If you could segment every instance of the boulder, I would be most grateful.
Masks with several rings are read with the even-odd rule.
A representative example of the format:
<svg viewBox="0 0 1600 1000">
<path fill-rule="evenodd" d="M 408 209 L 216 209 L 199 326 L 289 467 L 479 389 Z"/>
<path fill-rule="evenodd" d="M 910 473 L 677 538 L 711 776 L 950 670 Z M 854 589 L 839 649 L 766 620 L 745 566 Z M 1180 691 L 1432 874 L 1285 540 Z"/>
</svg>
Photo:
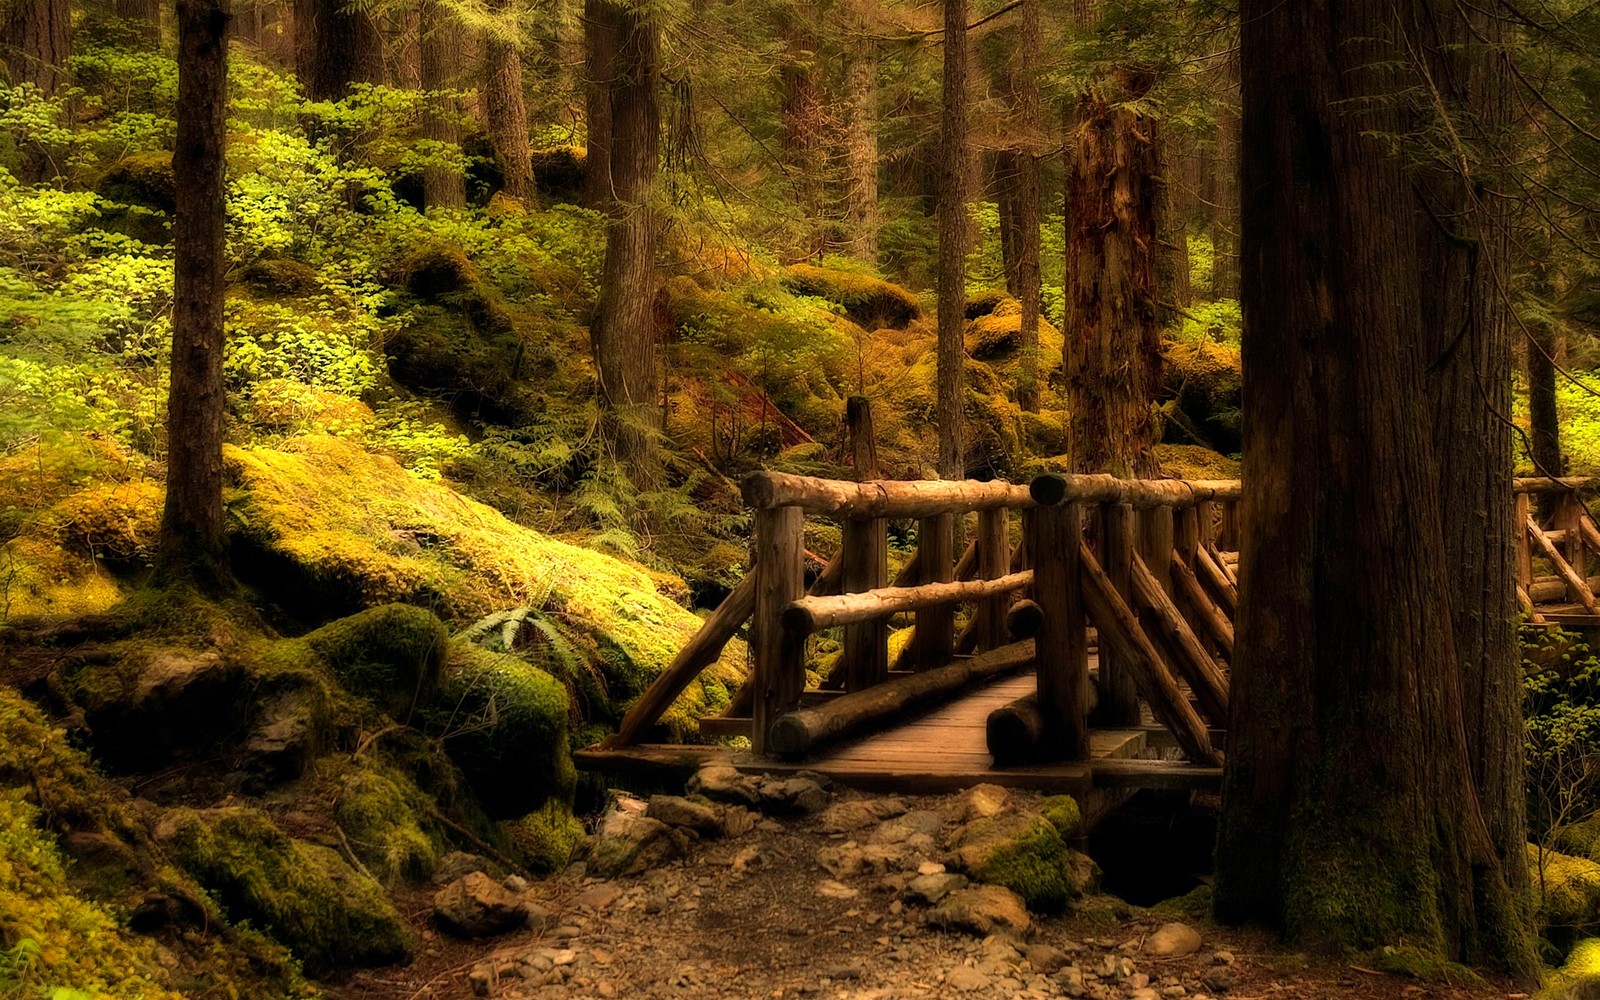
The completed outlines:
<svg viewBox="0 0 1600 1000">
<path fill-rule="evenodd" d="M 319 685 L 310 683 L 283 690 L 264 698 L 258 707 L 254 724 L 241 749 L 240 767 L 260 782 L 270 786 L 282 784 L 300 777 L 315 758 L 327 745 L 331 723 L 331 712 L 326 691 Z"/>
<path fill-rule="evenodd" d="M 97 749 L 107 764 L 120 769 L 138 770 L 160 766 L 186 751 L 216 746 L 243 728 L 250 718 L 253 692 L 250 673 L 243 663 L 212 650 L 201 651 L 178 647 L 162 647 L 135 654 L 113 664 L 85 666 L 68 676 L 66 686 L 72 698 L 81 706 Z"/>
<path fill-rule="evenodd" d="M 433 698 L 450 643 L 448 630 L 440 620 L 428 609 L 395 603 L 372 608 L 327 624 L 303 637 L 303 642 L 323 660 L 343 687 L 379 706 L 397 721 L 407 722 Z"/>
<path fill-rule="evenodd" d="M 878 822 L 902 815 L 908 810 L 906 804 L 898 798 L 861 798 L 835 802 L 820 815 L 819 826 L 822 832 L 830 834 L 850 833 Z"/>
<path fill-rule="evenodd" d="M 760 798 L 758 806 L 763 812 L 782 815 L 807 815 L 820 812 L 827 807 L 829 800 L 828 794 L 817 781 L 811 778 L 798 776 L 787 778 L 764 776 L 758 783 Z"/>
<path fill-rule="evenodd" d="M 527 922 L 520 898 L 482 872 L 473 872 L 449 884 L 434 895 L 433 902 L 435 917 L 445 929 L 461 937 L 473 938 L 490 936 L 508 931 Z"/>
<path fill-rule="evenodd" d="M 921 303 L 908 289 L 863 273 L 798 264 L 787 268 L 779 278 L 784 287 L 797 294 L 818 297 L 840 306 L 853 321 L 869 331 L 884 328 L 902 329 L 922 316 Z"/>
<path fill-rule="evenodd" d="M 968 884 L 968 879 L 964 876 L 952 873 L 919 874 L 908 883 L 903 894 L 906 901 L 919 905 L 930 906 L 937 904 L 952 892 L 965 888 Z"/>
<path fill-rule="evenodd" d="M 951 811 L 952 817 L 959 822 L 967 822 L 994 817 L 1007 810 L 1010 805 L 1010 795 L 1006 789 L 997 785 L 985 783 L 974 786 L 966 790 L 954 801 Z"/>
<path fill-rule="evenodd" d="M 1006 813 L 968 823 L 955 833 L 950 845 L 960 866 L 976 880 L 1006 887 L 1018 893 L 1032 910 L 1059 913 L 1070 899 L 1085 892 L 1093 880 L 1093 861 L 1084 864 L 1077 852 L 1068 848 L 1058 830 L 1041 815 L 1024 813 Z"/>
<path fill-rule="evenodd" d="M 1144 953 L 1155 957 L 1170 958 L 1186 957 L 1198 951 L 1202 944 L 1201 934 L 1189 925 L 1181 922 L 1169 922 L 1145 939 L 1142 948 Z"/>
<path fill-rule="evenodd" d="M 710 765 L 700 769 L 688 782 L 687 791 L 718 802 L 754 807 L 761 803 L 762 796 L 754 778 L 750 777 L 727 765 Z"/>
<path fill-rule="evenodd" d="M 590 847 L 588 869 L 591 874 L 604 878 L 637 875 L 686 854 L 688 844 L 685 835 L 660 821 L 646 816 L 632 816 L 608 824 Z"/>
<path fill-rule="evenodd" d="M 1021 934 L 1027 931 L 1031 922 L 1025 903 L 1016 893 L 998 885 L 981 885 L 959 889 L 948 894 L 928 915 L 928 922 L 933 926 L 980 936 L 999 931 Z"/>
<path fill-rule="evenodd" d="M 1232 346 L 1207 340 L 1173 342 L 1165 349 L 1163 372 L 1165 383 L 1163 400 L 1172 404 L 1168 409 L 1168 442 L 1183 444 L 1199 444 L 1225 454 L 1235 454 L 1241 450 L 1240 409 L 1241 405 L 1242 369 L 1239 350 Z"/>
<path fill-rule="evenodd" d="M 433 874 L 433 879 L 436 884 L 452 882 L 474 872 L 486 872 L 489 866 L 486 859 L 478 855 L 460 851 L 452 851 L 439 858 Z"/>
<path fill-rule="evenodd" d="M 677 796 L 656 795 L 651 797 L 645 815 L 671 826 L 687 829 L 705 837 L 717 837 L 723 834 L 722 816 L 713 805 Z"/>
<path fill-rule="evenodd" d="M 1539 1000 L 1600 1000 L 1600 939 L 1591 938 L 1580 941 L 1569 954 L 1566 961 L 1547 981 L 1544 988 L 1537 996 Z"/>
</svg>

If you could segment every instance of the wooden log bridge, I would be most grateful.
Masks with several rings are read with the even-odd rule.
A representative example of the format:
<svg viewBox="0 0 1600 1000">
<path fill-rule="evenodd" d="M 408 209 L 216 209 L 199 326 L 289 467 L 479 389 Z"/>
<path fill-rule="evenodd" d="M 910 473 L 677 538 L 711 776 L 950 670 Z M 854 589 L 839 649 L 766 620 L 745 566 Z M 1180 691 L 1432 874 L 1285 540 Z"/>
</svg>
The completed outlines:
<svg viewBox="0 0 1600 1000">
<path fill-rule="evenodd" d="M 752 561 L 746 576 L 627 713 L 614 737 L 576 754 L 580 767 L 619 774 L 686 770 L 715 759 L 752 772 L 812 770 L 860 787 L 910 792 L 950 790 L 984 782 L 1078 793 L 1091 818 L 1137 787 L 1212 789 L 1219 787 L 1229 709 L 1228 677 L 1238 603 L 1240 482 L 1122 479 L 1099 475 L 1044 475 L 1025 486 L 1001 482 L 893 481 L 845 482 L 762 471 L 741 484 L 753 520 Z M 1591 555 L 1600 559 L 1600 532 L 1581 500 L 1591 480 L 1515 480 L 1518 597 L 1531 623 L 1600 626 L 1600 578 L 1586 575 Z M 659 743 L 658 722 L 669 707 L 742 630 L 746 636 L 750 673 L 726 713 L 701 720 L 699 744 Z M 806 519 L 825 519 L 841 526 L 842 545 L 808 587 L 804 569 Z M 888 528 L 895 521 L 916 543 L 891 578 Z M 840 652 L 830 660 L 819 655 L 820 639 Z"/>
</svg>

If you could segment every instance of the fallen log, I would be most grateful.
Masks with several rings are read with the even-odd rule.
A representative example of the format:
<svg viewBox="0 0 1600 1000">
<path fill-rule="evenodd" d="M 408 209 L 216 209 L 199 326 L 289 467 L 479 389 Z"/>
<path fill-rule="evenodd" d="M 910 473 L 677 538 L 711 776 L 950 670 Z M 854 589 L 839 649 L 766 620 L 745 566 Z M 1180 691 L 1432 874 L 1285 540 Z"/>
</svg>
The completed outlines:
<svg viewBox="0 0 1600 1000">
<path fill-rule="evenodd" d="M 909 710 L 960 691 L 968 685 L 1022 669 L 1034 661 L 1034 644 L 1031 640 L 1004 646 L 965 660 L 907 676 L 898 677 L 868 689 L 835 697 L 825 704 L 803 708 L 783 714 L 772 724 L 767 743 L 768 750 L 785 754 L 801 754 L 824 742 L 835 740 L 897 717 Z"/>
<path fill-rule="evenodd" d="M 1032 497 L 1039 506 L 1051 506 L 1072 502 L 1087 504 L 1126 503 L 1138 511 L 1160 507 L 1187 508 L 1203 501 L 1238 500 L 1242 495 L 1241 483 L 1235 481 L 1133 480 L 1102 474 L 1079 475 L 1048 473 L 1035 477 L 1028 488 Z"/>
</svg>

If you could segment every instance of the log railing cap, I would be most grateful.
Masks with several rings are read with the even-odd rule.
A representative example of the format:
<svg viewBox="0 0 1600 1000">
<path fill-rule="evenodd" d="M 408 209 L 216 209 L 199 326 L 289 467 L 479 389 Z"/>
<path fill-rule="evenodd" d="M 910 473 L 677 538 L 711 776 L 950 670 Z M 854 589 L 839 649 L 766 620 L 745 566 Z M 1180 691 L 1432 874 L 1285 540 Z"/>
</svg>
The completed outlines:
<svg viewBox="0 0 1600 1000">
<path fill-rule="evenodd" d="M 1586 491 L 1600 489 L 1600 477 L 1566 477 L 1560 478 L 1538 477 L 1518 477 L 1513 482 L 1513 492 L 1538 494 L 1570 492 L 1575 490 Z"/>
<path fill-rule="evenodd" d="M 1005 508 L 1019 509 L 1034 506 L 1027 486 L 998 481 L 882 480 L 859 482 L 824 479 L 763 470 L 747 475 L 740 486 L 745 505 L 756 510 L 795 505 L 810 514 L 838 519 L 861 518 L 907 518 Z"/>
<path fill-rule="evenodd" d="M 1220 500 L 1239 500 L 1242 496 L 1242 486 L 1239 480 L 1205 481 L 1124 479 L 1104 474 L 1079 474 L 1047 473 L 1034 477 L 1028 491 L 1039 506 L 1053 506 L 1070 502 L 1095 503 L 1127 503 L 1138 509 L 1168 506 L 1183 508 L 1205 501 Z"/>
</svg>

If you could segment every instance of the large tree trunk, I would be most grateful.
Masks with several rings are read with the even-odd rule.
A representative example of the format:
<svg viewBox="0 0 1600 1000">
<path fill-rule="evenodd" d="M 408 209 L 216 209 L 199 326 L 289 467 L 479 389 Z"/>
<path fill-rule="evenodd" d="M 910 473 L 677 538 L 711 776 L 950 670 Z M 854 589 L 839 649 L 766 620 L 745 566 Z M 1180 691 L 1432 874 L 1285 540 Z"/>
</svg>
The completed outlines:
<svg viewBox="0 0 1600 1000">
<path fill-rule="evenodd" d="M 158 538 L 157 571 L 164 579 L 214 589 L 225 586 L 230 578 L 225 551 L 222 451 L 226 399 L 222 374 L 224 343 L 225 165 L 228 11 L 225 0 L 179 0 L 177 10 L 179 31 L 177 129 L 173 160 L 175 182 L 173 343 L 168 402 L 167 489 Z"/>
<path fill-rule="evenodd" d="M 658 386 L 654 308 L 656 290 L 654 189 L 659 167 L 660 118 L 658 88 L 660 65 L 656 23 L 645 15 L 612 5 L 617 30 L 614 80 L 610 96 L 611 136 L 611 179 L 616 202 L 607 229 L 607 242 L 600 298 L 592 325 L 604 433 L 619 463 L 642 489 L 654 485 L 660 476 Z"/>
<path fill-rule="evenodd" d="M 1014 148 L 1001 153 L 1001 170 L 1010 178 L 1009 207 L 1005 214 L 1013 231 L 1011 265 L 1008 269 L 1008 285 L 1021 304 L 1020 331 L 1021 360 L 1015 396 L 1025 412 L 1037 412 L 1039 399 L 1038 376 L 1038 334 L 1041 291 L 1040 252 L 1041 203 L 1038 152 L 1044 145 L 1041 130 L 1041 96 L 1036 71 L 1039 59 L 1041 25 L 1039 0 L 1023 0 L 1019 13 L 1017 41 L 1009 69 L 1011 98 L 1016 112 L 1017 141 Z"/>
<path fill-rule="evenodd" d="M 149 48 L 159 48 L 161 41 L 161 5 L 159 0 L 113 0 L 112 7 L 113 13 L 130 27 L 139 41 Z"/>
<path fill-rule="evenodd" d="M 499 17 L 499 21 L 487 35 L 484 42 L 483 93 L 483 109 L 486 129 L 496 162 L 502 174 L 502 190 L 506 195 L 523 200 L 530 200 L 534 193 L 530 143 L 523 83 L 523 72 L 516 18 L 512 16 L 516 0 L 493 0 L 491 8 Z"/>
<path fill-rule="evenodd" d="M 1557 477 L 1565 475 L 1566 467 L 1560 443 L 1560 420 L 1557 402 L 1557 376 L 1556 363 L 1561 337 L 1557 324 L 1552 321 L 1533 324 L 1530 329 L 1532 336 L 1525 345 L 1526 367 L 1529 401 L 1531 458 L 1536 474 Z M 1555 290 L 1552 284 L 1546 279 L 1540 281 L 1540 291 L 1551 298 Z"/>
<path fill-rule="evenodd" d="M 965 284 L 965 261 L 968 244 L 968 202 L 967 0 L 944 0 L 944 50 L 940 177 L 937 205 L 939 235 L 937 357 L 938 474 L 945 479 L 963 479 L 966 473 L 964 452 Z"/>
<path fill-rule="evenodd" d="M 1444 165 L 1419 172 L 1417 220 L 1423 315 L 1431 336 L 1426 340 L 1428 384 L 1441 502 L 1449 511 L 1444 520 L 1444 560 L 1449 569 L 1456 652 L 1462 671 L 1467 751 L 1484 816 L 1507 882 L 1516 890 L 1527 886 L 1527 830 L 1522 716 L 1523 679 L 1515 619 L 1511 428 L 1503 420 L 1512 410 L 1511 318 L 1493 277 L 1509 272 L 1509 228 L 1506 207 L 1491 189 L 1457 173 L 1455 150 Z M 1474 40 L 1499 41 L 1504 34 L 1501 18 L 1434 0 L 1422 0 L 1413 14 L 1409 34 L 1422 48 L 1427 76 L 1467 141 L 1477 141 L 1487 169 L 1509 118 L 1509 89 L 1498 53 L 1490 58 Z M 1418 128 L 1432 124 L 1435 108 L 1430 103 Z"/>
<path fill-rule="evenodd" d="M 817 13 L 813 5 L 803 2 L 792 8 L 784 7 L 780 12 L 780 30 L 787 46 L 780 73 L 782 88 L 782 150 L 784 166 L 795 194 L 801 226 L 798 256 L 805 258 L 819 257 L 826 251 L 826 214 L 823 199 L 827 179 L 826 140 L 830 130 L 827 118 L 814 23 Z"/>
<path fill-rule="evenodd" d="M 1222 919 L 1266 921 L 1303 946 L 1362 949 L 1400 941 L 1466 961 L 1529 971 L 1532 962 L 1521 914 L 1476 787 L 1464 717 L 1462 665 L 1457 653 L 1432 419 L 1424 389 L 1430 334 L 1424 314 L 1410 178 L 1374 136 L 1401 133 L 1399 56 L 1380 40 L 1404 34 L 1395 0 L 1343 0 L 1334 4 L 1246 0 L 1242 10 L 1244 79 L 1242 269 L 1246 427 L 1240 607 L 1217 866 L 1216 911 Z M 1493 446 L 1481 444 L 1457 459 L 1474 463 Z"/>
<path fill-rule="evenodd" d="M 53 95 L 58 87 L 68 82 L 65 67 L 72 45 L 71 8 L 67 0 L 11 0 L 0 23 L 0 53 L 3 53 L 8 82 L 14 85 L 32 83 L 48 96 Z"/>
<path fill-rule="evenodd" d="M 429 94 L 422 114 L 422 133 L 425 138 L 447 147 L 459 148 L 462 136 L 461 124 L 463 109 L 459 98 L 438 96 L 439 92 L 456 90 L 461 84 L 464 32 L 458 20 L 439 0 L 422 0 L 419 23 L 419 65 L 421 88 Z M 426 166 L 423 171 L 424 205 L 427 210 L 464 208 L 466 202 L 464 178 L 460 170 L 444 165 Z"/>
<path fill-rule="evenodd" d="M 585 202 L 588 208 L 609 212 L 612 196 L 610 149 L 612 126 L 611 115 L 611 94 L 615 72 L 615 50 L 617 42 L 616 7 L 607 0 L 585 0 L 584 12 L 586 127 L 588 136 L 585 171 Z"/>
<path fill-rule="evenodd" d="M 1066 314 L 1063 355 L 1068 412 L 1067 449 L 1074 470 L 1142 477 L 1155 475 L 1157 431 L 1153 402 L 1160 385 L 1162 360 L 1157 308 L 1156 256 L 1161 202 L 1159 155 L 1155 121 L 1112 103 L 1104 93 L 1090 92 L 1081 97 L 1067 165 Z M 1124 67 L 1117 70 L 1121 89 L 1133 99 L 1146 95 L 1155 82 L 1152 73 Z"/>
<path fill-rule="evenodd" d="M 877 127 L 878 42 L 872 35 L 875 26 L 865 17 L 856 17 L 847 27 L 844 74 L 845 78 L 846 116 L 844 126 L 844 213 L 847 243 L 844 248 L 852 257 L 870 264 L 876 263 L 878 252 L 878 209 L 879 149 Z"/>
<path fill-rule="evenodd" d="M 308 97 L 317 101 L 335 101 L 346 97 L 353 83 L 385 83 L 383 36 L 371 13 L 348 0 L 295 0 L 295 18 L 297 74 Z"/>
</svg>

